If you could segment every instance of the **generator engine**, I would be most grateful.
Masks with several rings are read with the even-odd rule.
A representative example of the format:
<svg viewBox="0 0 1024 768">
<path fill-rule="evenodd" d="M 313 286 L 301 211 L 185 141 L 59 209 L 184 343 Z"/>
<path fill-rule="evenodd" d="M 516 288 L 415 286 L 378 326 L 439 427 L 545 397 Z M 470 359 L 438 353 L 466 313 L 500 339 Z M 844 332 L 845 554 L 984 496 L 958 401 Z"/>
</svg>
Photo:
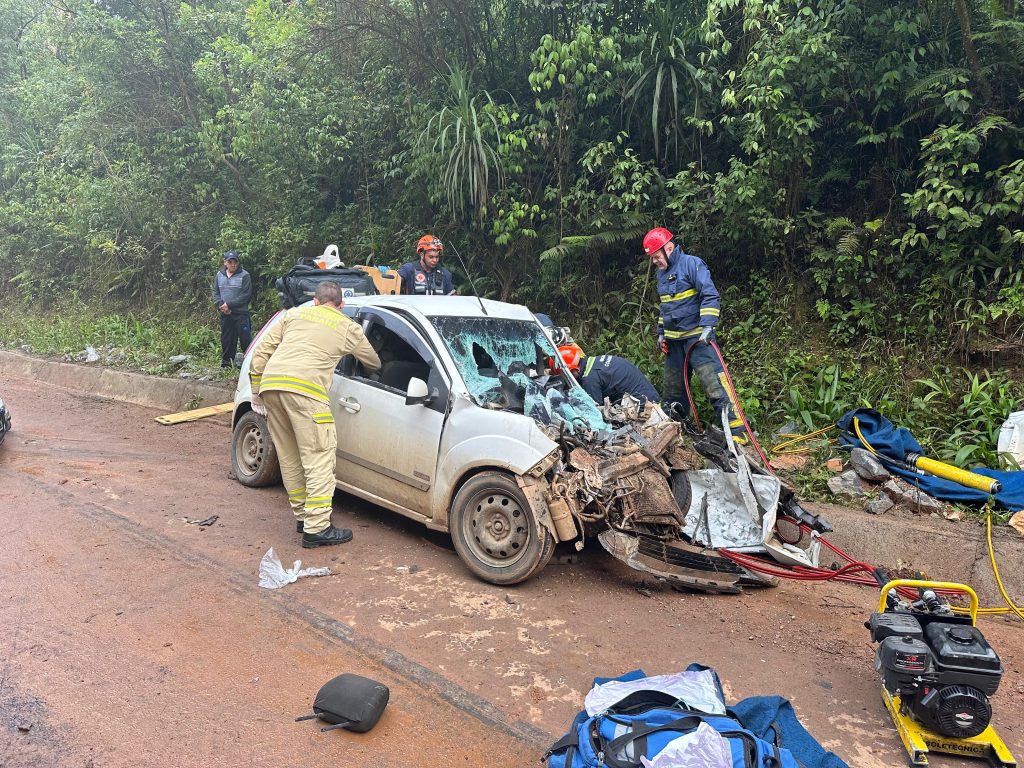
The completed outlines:
<svg viewBox="0 0 1024 768">
<path fill-rule="evenodd" d="M 892 592 L 888 593 L 886 611 L 872 614 L 866 625 L 873 641 L 879 643 L 874 665 L 890 695 L 899 696 L 901 709 L 935 733 L 954 738 L 970 738 L 984 732 L 992 719 L 992 709 L 988 698 L 997 691 L 1003 671 L 999 657 L 969 618 L 958 616 L 930 590 L 923 590 L 919 599 L 912 602 L 901 600 Z"/>
</svg>

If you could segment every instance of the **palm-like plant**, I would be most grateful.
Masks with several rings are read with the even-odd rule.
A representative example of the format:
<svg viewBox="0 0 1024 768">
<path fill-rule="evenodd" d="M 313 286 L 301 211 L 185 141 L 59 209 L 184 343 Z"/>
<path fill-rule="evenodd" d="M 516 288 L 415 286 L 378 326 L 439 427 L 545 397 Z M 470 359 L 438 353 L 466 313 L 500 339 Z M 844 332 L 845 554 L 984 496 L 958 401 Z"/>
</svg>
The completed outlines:
<svg viewBox="0 0 1024 768">
<path fill-rule="evenodd" d="M 441 175 L 448 202 L 453 211 L 463 214 L 474 211 L 480 221 L 484 217 L 492 192 L 500 188 L 502 181 L 501 168 L 497 151 L 502 141 L 497 121 L 488 107 L 494 107 L 494 101 L 486 89 L 474 94 L 471 74 L 461 66 L 449 67 L 448 90 L 444 104 L 438 112 L 430 118 L 420 137 L 420 143 L 433 139 L 432 150 L 441 164 Z"/>
<path fill-rule="evenodd" d="M 634 109 L 642 100 L 649 99 L 651 129 L 656 157 L 662 158 L 661 140 L 663 133 L 672 136 L 674 157 L 678 162 L 680 123 L 680 103 L 685 99 L 692 103 L 693 117 L 701 117 L 701 95 L 710 90 L 701 77 L 701 71 L 687 59 L 687 40 L 692 45 L 696 45 L 698 26 L 681 18 L 672 1 L 662 5 L 654 2 L 650 6 L 650 44 L 641 59 L 641 70 L 629 85 L 625 96 L 634 101 Z M 667 126 L 661 126 L 667 117 Z"/>
</svg>

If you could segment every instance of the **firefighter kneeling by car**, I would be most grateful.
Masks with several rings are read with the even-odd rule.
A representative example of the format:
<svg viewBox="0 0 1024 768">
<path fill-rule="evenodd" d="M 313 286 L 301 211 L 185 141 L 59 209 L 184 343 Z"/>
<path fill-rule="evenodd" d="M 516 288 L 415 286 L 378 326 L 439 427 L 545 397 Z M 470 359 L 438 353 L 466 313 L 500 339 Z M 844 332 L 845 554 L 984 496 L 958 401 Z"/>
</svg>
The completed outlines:
<svg viewBox="0 0 1024 768">
<path fill-rule="evenodd" d="M 704 260 L 685 252 L 673 242 L 673 235 L 669 230 L 659 227 L 649 231 L 643 239 L 643 249 L 657 270 L 656 278 L 660 304 L 658 331 L 659 349 L 665 355 L 663 405 L 668 413 L 677 412 L 684 395 L 683 377 L 694 371 L 717 413 L 727 412 L 729 429 L 738 442 L 745 443 L 747 438 L 746 430 L 736 411 L 735 395 L 728 383 L 721 361 L 711 345 L 715 338 L 714 329 L 720 318 L 720 298 Z M 689 352 L 688 370 L 684 370 L 684 363 Z"/>
</svg>

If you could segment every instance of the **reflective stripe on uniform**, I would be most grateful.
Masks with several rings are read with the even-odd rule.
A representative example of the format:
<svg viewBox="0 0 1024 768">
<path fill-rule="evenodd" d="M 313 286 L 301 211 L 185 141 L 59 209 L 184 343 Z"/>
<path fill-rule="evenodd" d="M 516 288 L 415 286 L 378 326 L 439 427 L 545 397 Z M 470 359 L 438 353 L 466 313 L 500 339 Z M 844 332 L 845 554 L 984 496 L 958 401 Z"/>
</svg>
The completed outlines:
<svg viewBox="0 0 1024 768">
<path fill-rule="evenodd" d="M 305 509 L 309 510 L 331 505 L 333 496 L 325 496 L 323 497 L 308 497 L 305 502 Z"/>
<path fill-rule="evenodd" d="M 263 378 L 260 385 L 261 392 L 270 389 L 280 389 L 289 390 L 305 394 L 314 394 L 324 401 L 328 401 L 328 394 L 325 388 L 315 383 L 300 379 L 289 377 L 274 376 Z"/>
<path fill-rule="evenodd" d="M 703 331 L 702 326 L 694 329 L 685 331 L 668 330 L 664 330 L 663 334 L 666 339 L 679 339 L 697 336 Z"/>
<path fill-rule="evenodd" d="M 716 308 L 702 308 L 700 311 L 700 315 L 705 316 L 716 316 L 716 317 L 720 315 L 720 310 Z"/>
<path fill-rule="evenodd" d="M 327 424 L 336 423 L 332 413 L 327 412 L 325 413 L 320 413 L 312 414 L 312 418 L 315 423 L 322 424 Z"/>
<path fill-rule="evenodd" d="M 305 489 L 301 489 L 299 490 L 293 491 L 288 494 L 289 499 L 293 500 L 304 499 L 306 495 Z"/>
<path fill-rule="evenodd" d="M 697 290 L 693 288 L 674 294 L 661 295 L 660 297 L 661 303 L 665 303 L 682 300 L 697 295 Z"/>
<path fill-rule="evenodd" d="M 587 361 L 582 375 L 583 377 L 590 375 L 594 364 L 597 358 L 595 357 L 590 357 Z"/>
</svg>

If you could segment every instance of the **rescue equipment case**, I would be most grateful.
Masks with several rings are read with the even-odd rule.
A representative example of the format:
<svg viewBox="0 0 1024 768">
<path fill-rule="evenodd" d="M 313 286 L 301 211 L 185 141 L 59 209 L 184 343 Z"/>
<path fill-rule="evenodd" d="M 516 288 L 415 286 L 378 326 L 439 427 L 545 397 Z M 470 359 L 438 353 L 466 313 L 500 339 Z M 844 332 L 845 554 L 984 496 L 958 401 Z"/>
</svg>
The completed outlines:
<svg viewBox="0 0 1024 768">
<path fill-rule="evenodd" d="M 277 279 L 275 285 L 282 309 L 289 309 L 312 299 L 317 286 L 322 282 L 331 281 L 338 283 L 342 287 L 343 298 L 358 296 L 376 295 L 378 291 L 372 277 L 361 269 L 340 267 L 331 269 L 321 269 L 311 264 L 305 259 L 301 259 L 284 276 Z"/>
</svg>

